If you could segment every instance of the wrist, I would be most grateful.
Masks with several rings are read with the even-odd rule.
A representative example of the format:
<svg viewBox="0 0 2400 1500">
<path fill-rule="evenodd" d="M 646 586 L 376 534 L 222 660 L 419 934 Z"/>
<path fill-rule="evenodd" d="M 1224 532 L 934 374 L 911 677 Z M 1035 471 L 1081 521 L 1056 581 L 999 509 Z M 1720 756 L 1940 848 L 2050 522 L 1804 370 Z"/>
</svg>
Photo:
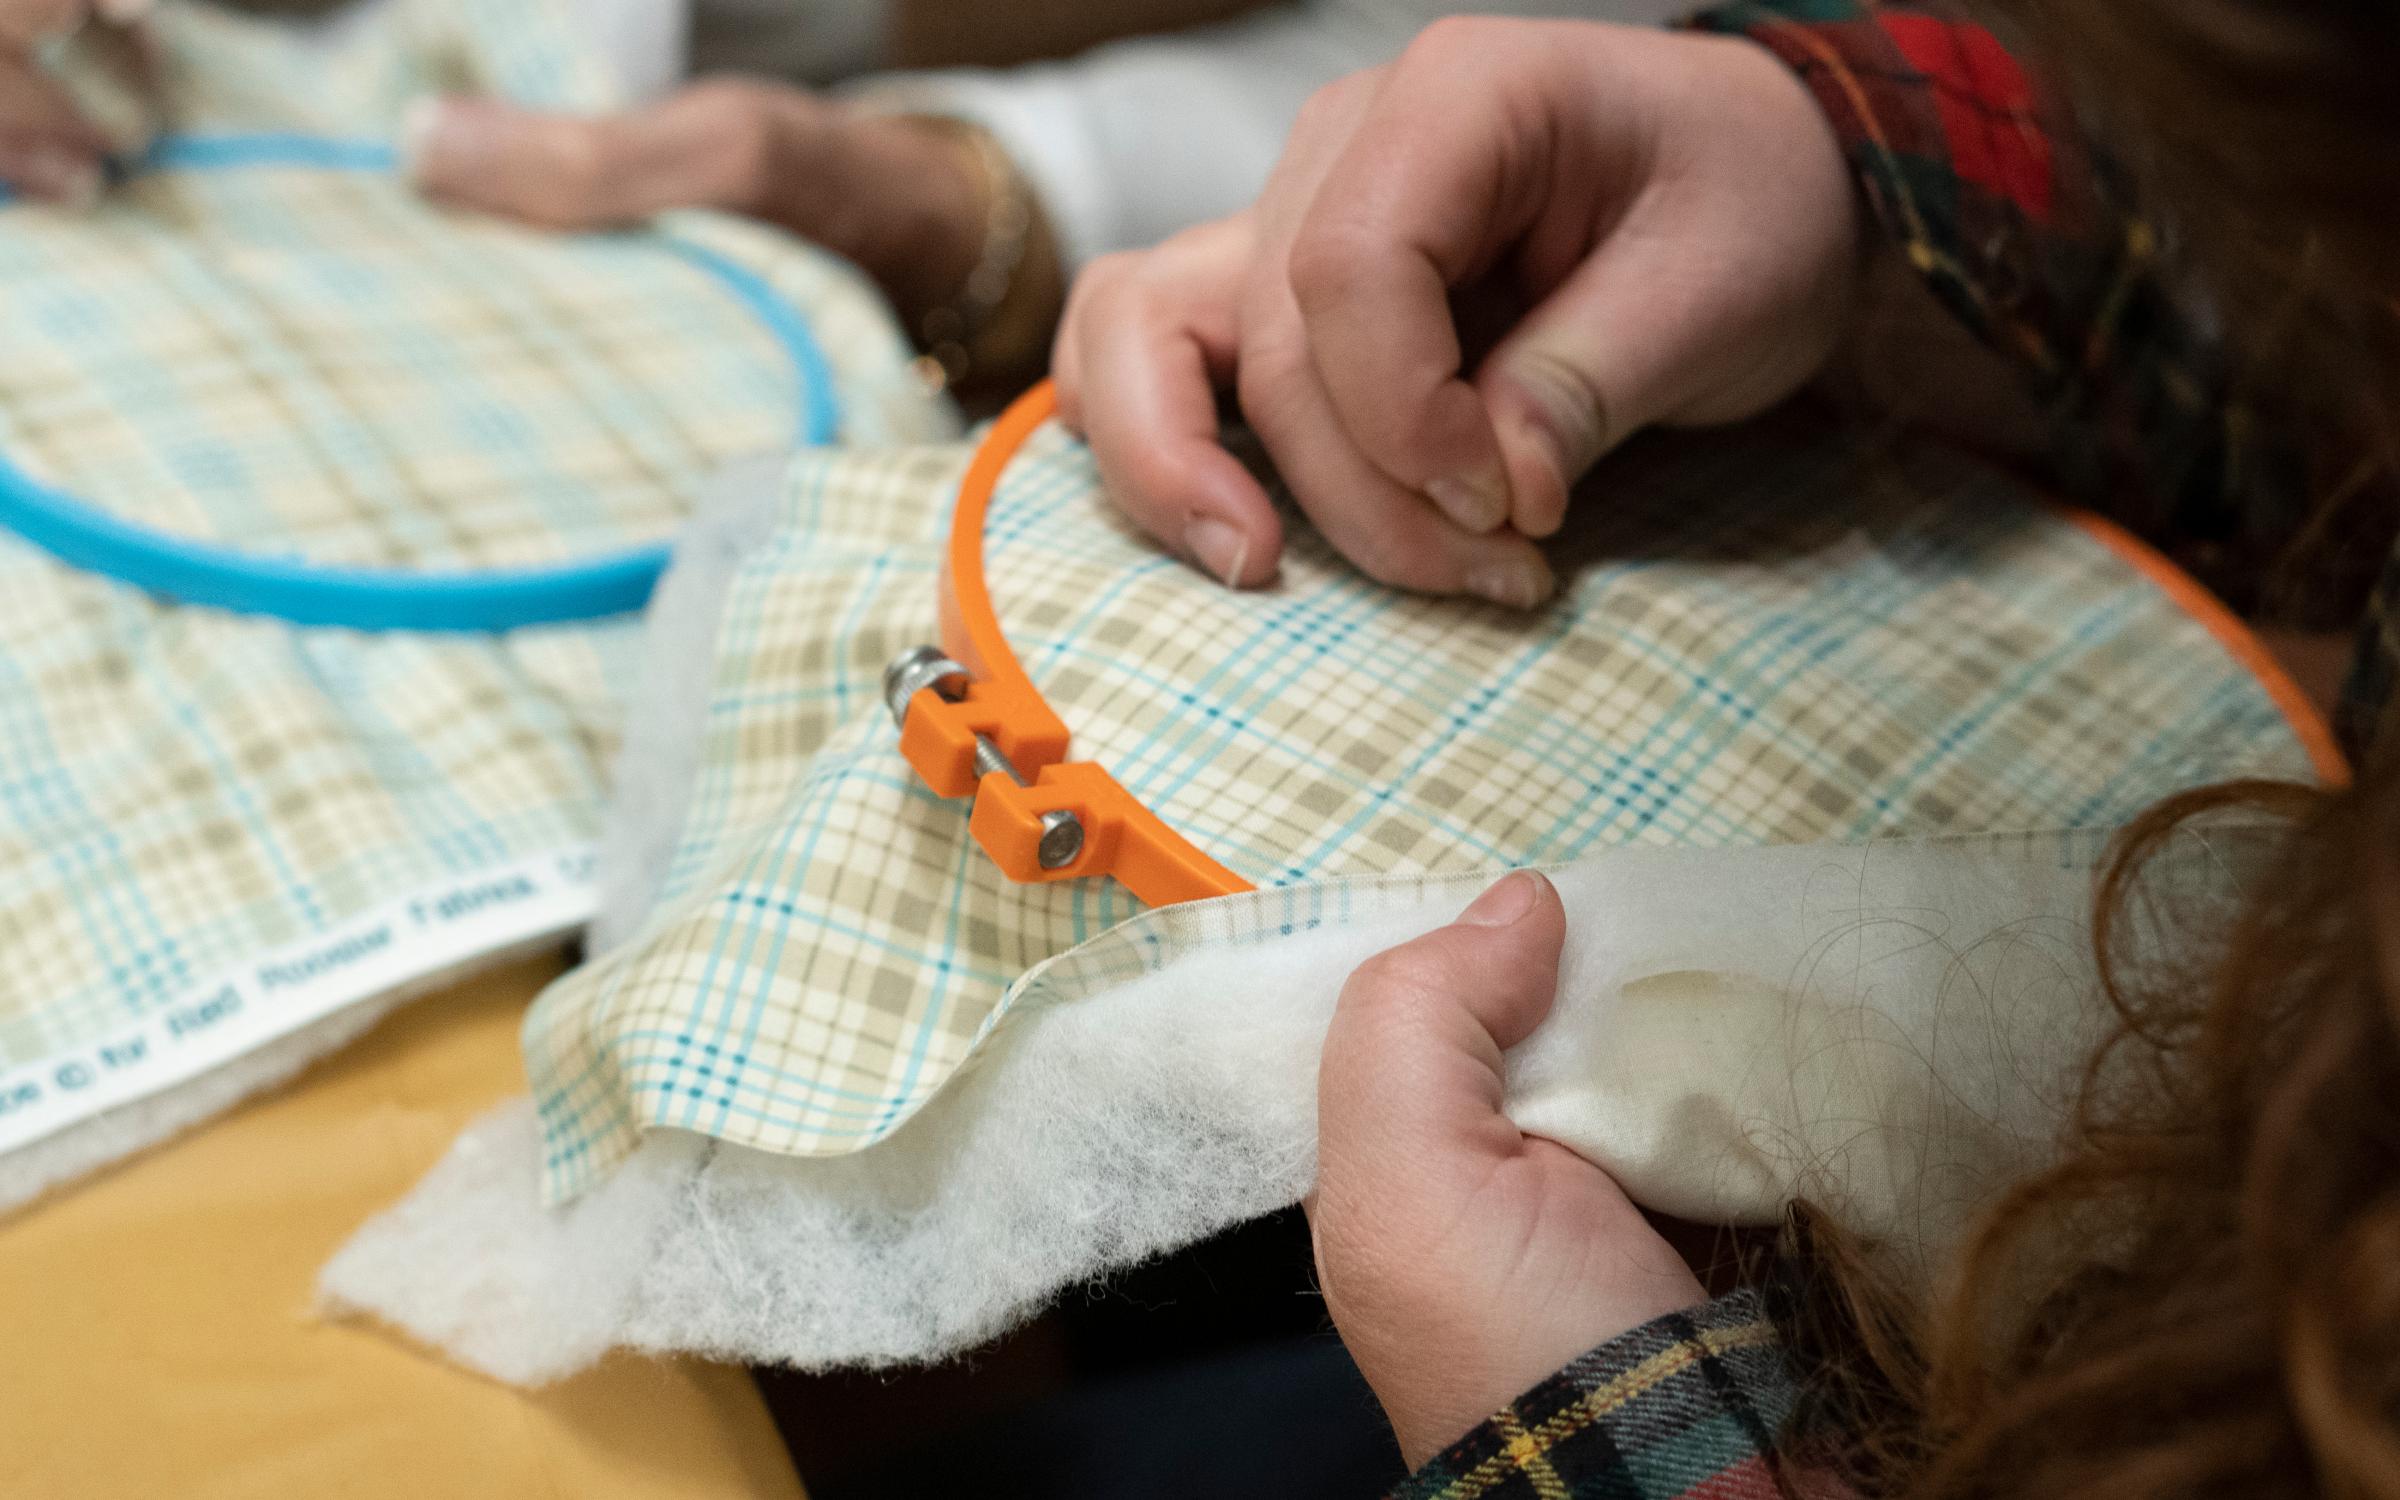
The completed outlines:
<svg viewBox="0 0 2400 1500">
<path fill-rule="evenodd" d="M 940 116 L 894 116 L 879 121 L 895 133 L 884 138 L 896 144 L 906 135 L 910 152 L 941 153 L 940 189 L 920 197 L 919 241 L 902 254 L 912 274 L 885 280 L 897 310 L 921 351 L 920 372 L 934 388 L 1012 389 L 1038 371 L 1064 305 L 1065 276 L 1056 243 L 1030 184 L 999 142 L 977 124 Z"/>
<path fill-rule="evenodd" d="M 849 145 L 835 172 L 779 174 L 793 193 L 806 193 L 818 203 L 819 242 L 860 267 L 877 281 L 911 332 L 929 311 L 952 300 L 977 264 L 991 210 L 991 191 L 969 142 L 933 123 L 908 117 L 858 113 L 837 131 Z"/>
</svg>

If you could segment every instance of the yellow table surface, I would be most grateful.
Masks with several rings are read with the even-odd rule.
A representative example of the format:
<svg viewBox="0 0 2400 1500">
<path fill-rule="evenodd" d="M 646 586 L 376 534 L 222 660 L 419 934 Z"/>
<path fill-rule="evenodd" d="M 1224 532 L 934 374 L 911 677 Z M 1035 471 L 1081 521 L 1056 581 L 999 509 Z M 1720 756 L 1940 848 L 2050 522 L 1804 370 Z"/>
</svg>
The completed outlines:
<svg viewBox="0 0 2400 1500">
<path fill-rule="evenodd" d="M 372 1327 L 323 1324 L 309 1312 L 316 1270 L 360 1223 L 410 1189 L 472 1117 L 521 1088 L 516 1021 L 558 963 L 519 963 L 415 1004 L 292 1084 L 174 1142 L 0 1222 L 0 1494 L 15 1500 L 81 1500 L 85 1497 L 405 1497 L 409 1500 L 662 1500 L 666 1497 L 800 1499 L 800 1487 L 750 1376 L 738 1368 L 621 1358 L 543 1391 L 524 1393 L 449 1366 Z"/>
</svg>

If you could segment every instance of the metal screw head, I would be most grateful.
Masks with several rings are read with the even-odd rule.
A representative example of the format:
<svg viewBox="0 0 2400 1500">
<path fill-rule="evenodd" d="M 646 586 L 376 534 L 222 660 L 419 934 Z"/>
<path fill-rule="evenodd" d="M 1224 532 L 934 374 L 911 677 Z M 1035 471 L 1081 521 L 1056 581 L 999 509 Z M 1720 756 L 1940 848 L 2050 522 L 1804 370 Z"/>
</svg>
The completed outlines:
<svg viewBox="0 0 2400 1500">
<path fill-rule="evenodd" d="M 1071 865 L 1083 850 L 1084 828 L 1075 813 L 1061 810 L 1044 814 L 1041 821 L 1042 833 L 1036 852 L 1041 868 L 1055 870 Z"/>
<path fill-rule="evenodd" d="M 968 677 L 964 668 L 931 645 L 920 645 L 903 652 L 885 668 L 882 683 L 884 699 L 896 725 L 904 727 L 908 705 L 918 691 L 931 687 L 944 692 L 945 697 L 955 696 L 944 688 L 954 682 L 963 686 Z"/>
</svg>

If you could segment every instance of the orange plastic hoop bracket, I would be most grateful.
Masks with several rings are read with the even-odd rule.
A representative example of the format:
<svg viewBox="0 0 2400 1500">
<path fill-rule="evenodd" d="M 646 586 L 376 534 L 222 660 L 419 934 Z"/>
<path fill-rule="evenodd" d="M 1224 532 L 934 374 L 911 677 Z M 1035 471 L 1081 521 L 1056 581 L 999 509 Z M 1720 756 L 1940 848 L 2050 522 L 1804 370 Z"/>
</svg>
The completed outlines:
<svg viewBox="0 0 2400 1500">
<path fill-rule="evenodd" d="M 898 705 L 903 755 L 931 789 L 945 797 L 973 796 L 970 832 L 1009 879 L 1025 884 L 1111 875 L 1152 907 L 1248 891 L 1252 885 L 1202 852 L 1139 801 L 1098 764 L 1067 761 L 1070 733 L 1027 676 L 999 626 L 986 583 L 982 556 L 985 525 L 992 492 L 1028 437 L 1055 413 L 1055 390 L 1046 380 L 1012 403 L 979 446 L 962 481 L 953 516 L 940 597 L 942 653 L 913 652 L 891 669 L 900 690 L 925 677 Z"/>
</svg>

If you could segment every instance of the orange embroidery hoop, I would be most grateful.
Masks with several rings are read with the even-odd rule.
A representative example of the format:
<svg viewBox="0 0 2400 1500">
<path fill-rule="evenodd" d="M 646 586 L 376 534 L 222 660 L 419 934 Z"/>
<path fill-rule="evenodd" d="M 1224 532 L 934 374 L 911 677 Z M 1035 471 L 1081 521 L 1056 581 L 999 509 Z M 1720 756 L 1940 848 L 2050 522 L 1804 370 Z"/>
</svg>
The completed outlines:
<svg viewBox="0 0 2400 1500">
<path fill-rule="evenodd" d="M 985 581 L 982 543 L 989 502 L 995 486 L 1029 435 L 1055 412 L 1055 391 L 1046 380 L 1012 403 L 980 445 L 962 483 L 954 513 L 941 594 L 941 647 L 914 647 L 884 672 L 885 699 L 901 729 L 902 753 L 927 784 L 944 797 L 973 797 L 970 831 L 1008 878 L 1021 884 L 1111 875 L 1153 907 L 1249 891 L 1255 887 L 1196 848 L 1094 762 L 1066 762 L 1070 732 L 1031 683 L 999 628 Z M 2322 715 L 2249 628 L 2164 556 L 2091 513 L 2069 509 L 2066 515 L 2134 567 L 2197 620 L 2256 678 L 2291 726 L 2325 784 L 2347 786 L 2349 766 Z"/>
<path fill-rule="evenodd" d="M 1148 905 L 1159 906 L 1250 891 L 1253 884 L 1213 860 L 1132 795 L 1098 763 L 1067 761 L 1071 733 L 1028 678 L 999 627 L 984 574 L 983 539 L 990 499 L 1001 477 L 1030 434 L 1055 413 L 1055 389 L 1045 380 L 1009 406 L 975 452 L 958 494 L 941 583 L 941 647 L 915 647 L 892 662 L 883 676 L 884 698 L 901 730 L 901 752 L 938 796 L 973 798 L 969 832 L 1010 880 L 1026 884 L 1111 875 Z"/>
</svg>

